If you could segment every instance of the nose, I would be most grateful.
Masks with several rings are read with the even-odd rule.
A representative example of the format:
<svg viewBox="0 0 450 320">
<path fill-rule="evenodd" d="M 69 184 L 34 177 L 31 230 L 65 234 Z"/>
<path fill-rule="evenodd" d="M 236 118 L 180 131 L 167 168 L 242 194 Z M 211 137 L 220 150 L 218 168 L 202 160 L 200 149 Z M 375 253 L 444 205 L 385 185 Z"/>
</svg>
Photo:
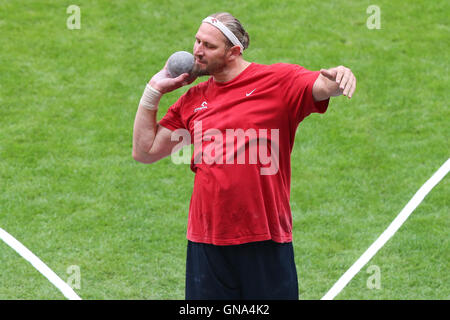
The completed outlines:
<svg viewBox="0 0 450 320">
<path fill-rule="evenodd" d="M 200 44 L 196 42 L 194 45 L 193 52 L 194 56 L 203 56 L 203 46 Z"/>
</svg>

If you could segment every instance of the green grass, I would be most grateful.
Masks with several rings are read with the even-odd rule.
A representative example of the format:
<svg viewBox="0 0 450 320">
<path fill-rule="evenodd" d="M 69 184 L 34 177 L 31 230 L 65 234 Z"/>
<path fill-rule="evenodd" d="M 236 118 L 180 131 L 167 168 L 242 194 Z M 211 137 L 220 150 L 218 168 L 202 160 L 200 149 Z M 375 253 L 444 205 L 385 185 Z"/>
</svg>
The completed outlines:
<svg viewBox="0 0 450 320">
<path fill-rule="evenodd" d="M 59 1 L 0 1 L 0 227 L 8 231 L 38 256 L 65 281 L 70 276 L 65 272 L 70 265 L 79 265 L 81 273 L 81 289 L 75 290 L 84 299 L 180 299 L 184 298 L 185 238 L 187 215 L 194 176 L 187 165 L 175 166 L 168 158 L 146 167 L 131 158 L 132 130 L 136 108 L 146 83 L 173 51 L 192 49 L 194 36 L 202 18 L 213 12 L 229 11 L 239 18 L 250 34 L 250 46 L 244 55 L 247 60 L 265 64 L 280 62 L 296 63 L 313 70 L 341 65 L 350 66 L 358 79 L 358 89 L 351 100 L 342 97 L 333 99 L 326 114 L 309 116 L 299 127 L 292 156 L 291 202 L 294 224 L 294 243 L 301 299 L 319 299 L 387 227 L 419 188 L 449 157 L 448 63 L 449 59 L 448 22 L 449 3 L 445 1 L 378 1 L 381 11 L 381 30 L 369 30 L 366 26 L 368 1 L 218 1 L 205 3 L 200 1 L 78 1 L 81 11 L 81 30 L 68 30 L 66 8 L 70 3 Z M 337 299 L 449 299 L 449 180 L 448 176 L 430 193 L 397 233 L 343 290 Z M 63 299 L 62 294 L 31 266 L 4 243 L 0 242 L 0 299 Z M 381 289 L 369 290 L 366 285 L 369 265 L 378 265 L 381 271 Z M 159 119 L 187 88 L 182 88 L 165 96 L 161 101 Z"/>
</svg>

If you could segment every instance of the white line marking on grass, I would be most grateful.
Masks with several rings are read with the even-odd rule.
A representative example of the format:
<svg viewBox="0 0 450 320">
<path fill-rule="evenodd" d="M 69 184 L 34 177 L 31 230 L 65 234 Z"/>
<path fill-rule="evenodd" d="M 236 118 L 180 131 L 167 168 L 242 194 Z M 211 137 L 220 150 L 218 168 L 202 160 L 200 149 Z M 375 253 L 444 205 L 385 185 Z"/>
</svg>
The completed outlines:
<svg viewBox="0 0 450 320">
<path fill-rule="evenodd" d="M 42 274 L 54 285 L 63 293 L 65 297 L 71 300 L 82 300 L 74 291 L 71 287 L 60 278 L 44 263 L 35 255 L 11 235 L 1 228 L 0 229 L 0 238 L 26 260 L 29 262 Z"/>
<path fill-rule="evenodd" d="M 348 283 L 361 269 L 396 232 L 399 229 L 409 216 L 423 200 L 428 193 L 441 181 L 450 170 L 450 157 L 421 188 L 416 193 L 390 225 L 370 247 L 366 251 L 341 277 L 327 293 L 323 296 L 321 300 L 332 300 Z"/>
</svg>

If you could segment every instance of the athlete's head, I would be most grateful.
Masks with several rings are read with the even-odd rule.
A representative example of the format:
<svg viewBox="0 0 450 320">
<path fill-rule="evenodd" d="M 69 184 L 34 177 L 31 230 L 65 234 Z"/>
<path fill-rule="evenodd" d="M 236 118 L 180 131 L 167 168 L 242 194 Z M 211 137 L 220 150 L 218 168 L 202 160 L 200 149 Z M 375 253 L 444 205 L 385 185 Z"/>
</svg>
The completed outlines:
<svg viewBox="0 0 450 320">
<path fill-rule="evenodd" d="M 195 63 L 193 72 L 196 76 L 207 75 L 212 75 L 220 72 L 230 63 L 242 58 L 242 51 L 249 47 L 249 36 L 242 26 L 238 19 L 225 12 L 210 15 L 209 17 L 213 18 L 210 23 L 203 21 L 195 36 L 195 41 L 193 51 L 195 58 Z M 228 29 L 232 34 L 225 35 L 227 31 L 215 23 L 214 19 L 216 19 Z"/>
</svg>

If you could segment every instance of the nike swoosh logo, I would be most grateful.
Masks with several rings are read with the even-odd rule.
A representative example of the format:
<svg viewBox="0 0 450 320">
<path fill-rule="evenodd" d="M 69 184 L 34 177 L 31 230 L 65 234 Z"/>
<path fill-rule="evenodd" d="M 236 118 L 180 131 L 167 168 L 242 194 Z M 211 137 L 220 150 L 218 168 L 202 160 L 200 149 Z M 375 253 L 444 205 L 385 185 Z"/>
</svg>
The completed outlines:
<svg viewBox="0 0 450 320">
<path fill-rule="evenodd" d="M 253 89 L 250 93 L 246 93 L 246 96 L 250 96 L 256 89 L 257 88 Z"/>
</svg>

